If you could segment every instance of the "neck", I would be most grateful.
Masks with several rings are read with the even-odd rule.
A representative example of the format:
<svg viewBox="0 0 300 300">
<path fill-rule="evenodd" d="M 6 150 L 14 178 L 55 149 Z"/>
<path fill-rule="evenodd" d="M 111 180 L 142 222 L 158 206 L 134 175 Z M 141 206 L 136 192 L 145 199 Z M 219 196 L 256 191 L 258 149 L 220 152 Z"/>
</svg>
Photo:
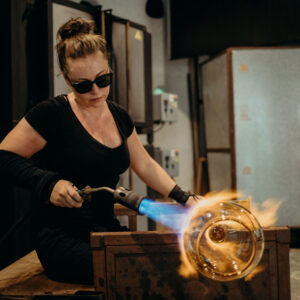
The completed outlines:
<svg viewBox="0 0 300 300">
<path fill-rule="evenodd" d="M 105 101 L 102 102 L 97 104 L 97 106 L 93 106 L 87 105 L 82 104 L 81 102 L 77 100 L 73 93 L 71 93 L 67 95 L 71 106 L 73 110 L 83 115 L 84 116 L 89 116 L 89 117 L 93 116 L 97 116 L 98 119 L 100 117 L 106 112 L 107 108 L 107 102 Z"/>
</svg>

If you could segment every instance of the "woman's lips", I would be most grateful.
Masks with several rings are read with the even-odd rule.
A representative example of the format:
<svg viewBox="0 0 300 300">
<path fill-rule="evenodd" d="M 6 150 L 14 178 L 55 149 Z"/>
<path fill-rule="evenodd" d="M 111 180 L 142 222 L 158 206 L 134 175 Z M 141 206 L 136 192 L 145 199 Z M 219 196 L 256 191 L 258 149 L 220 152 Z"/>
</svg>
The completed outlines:
<svg viewBox="0 0 300 300">
<path fill-rule="evenodd" d="M 92 98 L 91 101 L 95 102 L 96 101 L 100 101 L 104 98 L 102 97 L 98 97 L 96 98 Z"/>
</svg>

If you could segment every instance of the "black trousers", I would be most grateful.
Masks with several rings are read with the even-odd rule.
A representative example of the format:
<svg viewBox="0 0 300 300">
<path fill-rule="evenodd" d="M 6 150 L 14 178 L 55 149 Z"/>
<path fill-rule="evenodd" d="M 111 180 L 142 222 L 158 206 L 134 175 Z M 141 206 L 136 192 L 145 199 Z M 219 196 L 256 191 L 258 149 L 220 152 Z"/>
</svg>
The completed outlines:
<svg viewBox="0 0 300 300">
<path fill-rule="evenodd" d="M 63 282 L 85 284 L 93 284 L 93 267 L 92 252 L 89 241 L 89 232 L 85 233 L 85 235 L 81 235 L 75 236 L 65 231 L 61 228 L 54 226 L 44 226 L 38 233 L 36 236 L 36 250 L 41 263 L 44 268 L 46 273 L 49 278 L 58 281 Z M 97 228 L 93 231 L 128 231 L 129 229 L 117 223 L 113 228 L 107 228 L 101 227 Z"/>
</svg>

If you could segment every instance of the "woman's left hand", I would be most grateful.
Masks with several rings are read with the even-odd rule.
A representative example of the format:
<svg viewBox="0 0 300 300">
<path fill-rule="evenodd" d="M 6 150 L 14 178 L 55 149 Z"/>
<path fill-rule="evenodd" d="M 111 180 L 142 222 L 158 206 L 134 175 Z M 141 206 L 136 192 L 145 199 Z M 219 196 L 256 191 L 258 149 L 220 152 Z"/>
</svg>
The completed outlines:
<svg viewBox="0 0 300 300">
<path fill-rule="evenodd" d="M 206 199 L 202 196 L 198 195 L 193 195 L 195 196 L 190 196 L 187 201 L 185 205 L 187 207 L 192 207 L 198 204 L 199 202 L 200 201 Z"/>
</svg>

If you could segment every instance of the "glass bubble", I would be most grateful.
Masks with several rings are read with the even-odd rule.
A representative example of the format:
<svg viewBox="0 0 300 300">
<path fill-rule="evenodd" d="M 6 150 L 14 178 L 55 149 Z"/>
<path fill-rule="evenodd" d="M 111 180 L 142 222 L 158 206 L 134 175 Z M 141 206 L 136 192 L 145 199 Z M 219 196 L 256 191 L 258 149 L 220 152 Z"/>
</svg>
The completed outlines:
<svg viewBox="0 0 300 300">
<path fill-rule="evenodd" d="M 183 234 L 183 243 L 187 258 L 197 271 L 203 275 L 212 279 L 220 281 L 228 281 L 241 278 L 250 273 L 258 264 L 262 256 L 264 249 L 264 241 L 263 230 L 254 215 L 248 210 L 233 200 L 227 201 L 214 202 L 199 208 L 192 216 L 188 223 L 187 228 Z"/>
</svg>

